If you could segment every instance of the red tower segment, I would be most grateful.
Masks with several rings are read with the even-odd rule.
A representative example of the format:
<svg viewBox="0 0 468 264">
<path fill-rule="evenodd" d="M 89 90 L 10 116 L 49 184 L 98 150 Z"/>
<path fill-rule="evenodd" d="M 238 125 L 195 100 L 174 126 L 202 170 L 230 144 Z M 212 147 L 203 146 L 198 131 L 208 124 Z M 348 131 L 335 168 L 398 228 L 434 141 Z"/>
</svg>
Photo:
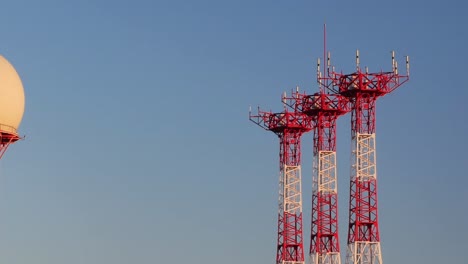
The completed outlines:
<svg viewBox="0 0 468 264">
<path fill-rule="evenodd" d="M 347 264 L 382 264 L 378 218 L 377 174 L 376 167 L 375 124 L 375 108 L 377 99 L 393 91 L 409 79 L 409 65 L 408 56 L 406 59 L 407 75 L 398 75 L 398 67 L 392 51 L 392 72 L 368 73 L 367 69 L 363 73 L 359 66 L 359 51 L 356 55 L 357 71 L 350 74 L 340 74 L 334 73 L 333 82 L 339 86 L 339 94 L 350 99 L 352 106 L 352 116 L 351 120 L 353 148 L 350 190 L 348 240 Z"/>
<path fill-rule="evenodd" d="M 276 264 L 304 264 L 302 211 L 301 174 L 301 151 L 300 147 L 301 136 L 305 133 L 311 130 L 312 123 L 310 118 L 302 113 L 285 111 L 280 113 L 264 112 L 259 109 L 256 115 L 249 114 L 249 119 L 264 129 L 274 132 L 280 138 L 280 169 L 279 192 L 278 229 Z"/>
</svg>

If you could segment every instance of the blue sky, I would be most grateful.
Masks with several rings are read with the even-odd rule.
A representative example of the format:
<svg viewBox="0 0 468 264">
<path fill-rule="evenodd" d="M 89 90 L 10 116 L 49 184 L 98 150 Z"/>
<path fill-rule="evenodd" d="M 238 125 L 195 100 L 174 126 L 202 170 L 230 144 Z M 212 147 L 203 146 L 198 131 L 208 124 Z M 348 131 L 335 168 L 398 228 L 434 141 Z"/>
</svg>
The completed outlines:
<svg viewBox="0 0 468 264">
<path fill-rule="evenodd" d="M 462 263 L 468 246 L 467 163 L 467 89 L 463 79 L 468 55 L 467 4 L 461 1 L 274 1 L 82 1 L 76 2 L 43 0 L 3 2 L 0 12 L 0 53 L 14 65 L 22 78 L 26 95 L 26 110 L 20 130 L 27 138 L 9 149 L 0 164 L 0 261 L 11 264 L 176 263 L 273 263 L 275 255 L 278 161 L 278 139 L 248 121 L 248 105 L 280 110 L 280 94 L 298 85 L 305 90 L 315 92 L 315 61 L 322 53 L 322 27 L 326 20 L 328 31 L 328 48 L 332 53 L 332 63 L 345 71 L 353 70 L 355 49 L 361 50 L 361 63 L 376 71 L 390 68 L 390 50 L 395 50 L 402 63 L 404 54 L 411 57 L 411 81 L 378 102 L 377 133 L 380 223 L 384 263 Z M 339 119 L 338 144 L 341 248 L 345 253 L 350 153 L 349 115 Z M 305 248 L 309 246 L 312 143 L 311 133 L 303 139 L 303 161 Z"/>
</svg>

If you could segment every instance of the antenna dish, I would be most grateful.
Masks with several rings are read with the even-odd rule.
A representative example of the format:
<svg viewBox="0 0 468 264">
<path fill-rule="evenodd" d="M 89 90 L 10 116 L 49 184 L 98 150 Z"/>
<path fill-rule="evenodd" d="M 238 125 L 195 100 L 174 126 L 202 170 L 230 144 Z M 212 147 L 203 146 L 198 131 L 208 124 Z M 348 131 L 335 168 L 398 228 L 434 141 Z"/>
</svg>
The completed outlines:
<svg viewBox="0 0 468 264">
<path fill-rule="evenodd" d="M 17 135 L 17 130 L 21 122 L 23 116 L 25 103 L 24 89 L 20 78 L 13 66 L 2 56 L 0 54 L 0 134 L 6 133 L 7 134 L 13 134 Z"/>
</svg>

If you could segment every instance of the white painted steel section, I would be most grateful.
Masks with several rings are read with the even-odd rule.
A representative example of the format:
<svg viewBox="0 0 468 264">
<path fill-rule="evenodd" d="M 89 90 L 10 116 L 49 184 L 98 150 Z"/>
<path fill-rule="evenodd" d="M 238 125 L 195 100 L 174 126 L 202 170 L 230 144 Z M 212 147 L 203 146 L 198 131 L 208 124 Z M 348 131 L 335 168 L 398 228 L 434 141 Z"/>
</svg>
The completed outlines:
<svg viewBox="0 0 468 264">
<path fill-rule="evenodd" d="M 282 212 L 295 213 L 302 213 L 302 205 L 301 182 L 301 166 L 290 166 L 284 165 L 283 170 L 280 175 L 279 186 L 279 209 L 280 213 Z"/>
<path fill-rule="evenodd" d="M 318 188 L 317 191 L 320 192 L 337 192 L 337 184 L 336 177 L 337 173 L 336 168 L 336 152 L 332 151 L 319 151 L 315 158 L 319 160 L 315 162 L 316 165 L 314 174 L 317 175 L 317 180 L 314 182 Z"/>
<path fill-rule="evenodd" d="M 341 262 L 340 252 L 332 252 L 331 253 L 323 254 L 320 255 L 317 253 L 310 255 L 310 260 L 311 264 L 340 264 Z"/>
<path fill-rule="evenodd" d="M 375 133 L 373 134 L 363 134 L 357 133 L 354 146 L 353 154 L 355 161 L 352 166 L 353 176 L 358 178 L 363 181 L 377 178 L 376 161 Z"/>
<path fill-rule="evenodd" d="M 380 242 L 355 242 L 348 245 L 346 264 L 383 264 L 382 259 Z"/>
</svg>

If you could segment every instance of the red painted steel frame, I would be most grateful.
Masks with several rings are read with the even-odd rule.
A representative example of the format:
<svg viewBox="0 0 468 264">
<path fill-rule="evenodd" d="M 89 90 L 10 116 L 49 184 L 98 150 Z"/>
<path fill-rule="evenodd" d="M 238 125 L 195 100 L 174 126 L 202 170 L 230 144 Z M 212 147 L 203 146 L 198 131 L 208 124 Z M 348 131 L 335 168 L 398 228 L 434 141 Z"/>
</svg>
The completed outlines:
<svg viewBox="0 0 468 264">
<path fill-rule="evenodd" d="M 340 94 L 351 99 L 352 105 L 352 133 L 371 134 L 375 133 L 375 102 L 379 96 L 380 97 L 392 92 L 401 85 L 408 80 L 408 76 L 399 75 L 393 72 L 367 73 L 360 72 L 360 70 L 354 73 L 345 75 L 335 73 L 334 82 L 338 84 Z"/>
<path fill-rule="evenodd" d="M 0 159 L 1 159 L 8 148 L 10 144 L 11 144 L 21 139 L 18 135 L 1 131 L 0 132 Z"/>
<path fill-rule="evenodd" d="M 323 193 L 319 192 L 312 195 L 312 215 L 311 238 L 311 242 L 309 252 L 309 254 L 313 254 L 317 253 L 320 255 L 340 251 L 338 229 L 338 214 L 337 193 Z"/>
<path fill-rule="evenodd" d="M 258 114 L 249 116 L 250 120 L 267 130 L 274 132 L 280 138 L 280 169 L 283 170 L 285 166 L 299 166 L 301 155 L 300 145 L 301 136 L 306 132 L 311 131 L 312 122 L 310 118 L 299 112 L 289 112 L 286 110 L 280 113 L 265 112 L 258 110 Z M 302 219 L 302 213 L 294 214 L 283 211 L 278 214 L 278 229 L 277 250 L 276 263 L 281 263 L 287 261 L 304 262 Z"/>
<path fill-rule="evenodd" d="M 378 225 L 377 191 L 377 181 L 373 179 L 363 181 L 356 179 L 351 180 L 350 193 L 350 215 L 348 235 L 348 244 L 358 241 L 373 242 L 380 242 L 380 237 Z"/>
<path fill-rule="evenodd" d="M 366 73 L 359 70 L 358 71 L 347 75 L 334 73 L 333 82 L 337 84 L 339 88 L 338 92 L 342 95 L 350 99 L 352 106 L 352 138 L 356 139 L 357 134 L 375 134 L 375 111 L 376 101 L 378 97 L 383 96 L 393 91 L 408 80 L 409 76 L 405 75 L 399 75 L 395 72 Z M 352 177 L 350 187 L 350 203 L 348 240 L 348 244 L 354 243 L 355 241 L 376 242 L 380 241 L 378 222 L 378 210 L 377 181 L 375 178 L 371 179 L 357 179 L 357 177 Z"/>
</svg>

